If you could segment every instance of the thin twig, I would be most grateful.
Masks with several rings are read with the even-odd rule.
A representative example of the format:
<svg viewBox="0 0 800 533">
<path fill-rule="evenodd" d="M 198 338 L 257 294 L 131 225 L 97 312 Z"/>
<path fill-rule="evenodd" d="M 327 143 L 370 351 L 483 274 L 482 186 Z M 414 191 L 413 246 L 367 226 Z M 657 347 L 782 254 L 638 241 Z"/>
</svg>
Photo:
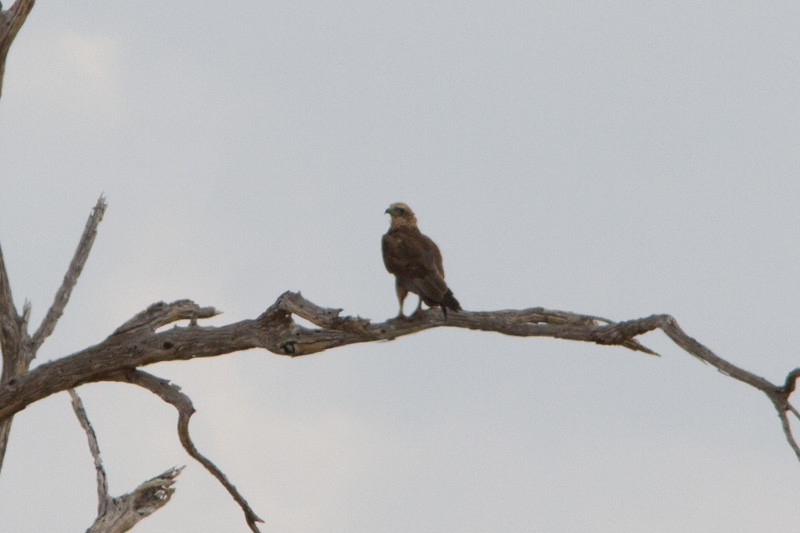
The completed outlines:
<svg viewBox="0 0 800 533">
<path fill-rule="evenodd" d="M 260 533 L 256 522 L 264 522 L 255 513 L 244 498 L 218 467 L 211 460 L 200 454 L 191 439 L 188 428 L 190 419 L 195 410 L 191 400 L 187 395 L 181 392 L 179 387 L 166 380 L 139 370 L 131 369 L 108 376 L 109 380 L 126 382 L 140 386 L 152 392 L 177 409 L 179 417 L 178 424 L 178 431 L 180 440 L 187 453 L 203 465 L 225 488 L 238 504 L 244 513 L 247 524 L 254 533 Z"/>
<path fill-rule="evenodd" d="M 0 247 L 0 320 L 5 321 L 9 315 L 16 317 L 18 316 L 11 293 L 10 284 L 5 264 L 1 245 Z"/>
<path fill-rule="evenodd" d="M 41 324 L 32 337 L 33 349 L 31 353 L 34 357 L 36 351 L 47 337 L 51 335 L 57 322 L 61 317 L 88 257 L 97 234 L 97 228 L 102 219 L 107 207 L 106 199 L 101 194 L 87 221 L 83 233 L 61 285 L 56 294 L 53 302 Z"/>
<path fill-rule="evenodd" d="M 780 418 L 786 439 L 800 461 L 800 448 L 794 438 L 788 418 L 787 411 L 782 409 L 776 404 L 775 406 Z"/>
<path fill-rule="evenodd" d="M 98 516 L 105 515 L 110 500 L 106 473 L 103 466 L 96 435 L 86 413 L 81 399 L 73 388 L 69 392 L 72 402 L 73 409 L 87 437 L 89 448 L 93 458 L 96 472 L 98 500 Z"/>
</svg>

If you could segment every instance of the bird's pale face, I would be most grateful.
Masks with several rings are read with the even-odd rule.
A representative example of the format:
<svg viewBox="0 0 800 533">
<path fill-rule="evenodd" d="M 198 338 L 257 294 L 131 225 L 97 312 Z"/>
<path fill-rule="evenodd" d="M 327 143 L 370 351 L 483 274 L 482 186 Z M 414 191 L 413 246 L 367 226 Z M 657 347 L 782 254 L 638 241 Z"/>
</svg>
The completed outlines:
<svg viewBox="0 0 800 533">
<path fill-rule="evenodd" d="M 387 208 L 385 212 L 389 214 L 393 218 L 411 218 L 414 216 L 413 212 L 407 204 L 401 203 L 393 203 Z"/>
</svg>

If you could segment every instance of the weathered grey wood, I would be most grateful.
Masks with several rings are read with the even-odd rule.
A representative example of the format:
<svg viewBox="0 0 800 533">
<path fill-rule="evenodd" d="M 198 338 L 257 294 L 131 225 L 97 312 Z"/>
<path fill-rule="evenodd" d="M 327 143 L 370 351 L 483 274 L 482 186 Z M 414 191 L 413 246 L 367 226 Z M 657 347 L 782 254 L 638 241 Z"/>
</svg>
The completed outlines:
<svg viewBox="0 0 800 533">
<path fill-rule="evenodd" d="M 19 315 L 14 304 L 1 247 L 0 249 L 0 351 L 2 355 L 3 366 L 0 375 L 0 384 L 8 382 L 13 377 L 24 373 L 28 368 L 26 362 L 28 358 L 26 349 L 30 344 L 27 332 L 27 314 L 24 310 L 23 315 Z M 0 421 L 0 472 L 2 467 L 10 434 L 12 418 Z"/>
<path fill-rule="evenodd" d="M 173 486 L 176 478 L 182 472 L 182 468 L 172 468 L 161 474 L 143 483 L 130 493 L 117 498 L 110 499 L 104 514 L 100 515 L 86 533 L 124 533 L 133 528 L 136 524 L 168 503 L 175 490 Z"/>
<path fill-rule="evenodd" d="M 0 421 L 45 397 L 90 382 L 104 381 L 115 372 L 162 362 L 217 356 L 253 348 L 262 348 L 276 354 L 294 357 L 313 354 L 351 344 L 393 339 L 437 327 L 455 327 L 529 337 L 539 336 L 606 344 L 624 344 L 631 349 L 653 353 L 644 347 L 631 342 L 630 336 L 658 327 L 650 318 L 618 324 L 598 324 L 596 319 L 581 315 L 537 308 L 517 311 L 507 310 L 492 312 L 463 312 L 444 320 L 440 310 L 424 311 L 419 320 L 391 320 L 374 324 L 359 317 L 338 317 L 339 310 L 318 307 L 297 293 L 286 292 L 259 317 L 219 327 L 177 326 L 161 332 L 155 329 L 179 320 L 211 316 L 217 312 L 211 307 L 201 307 L 187 300 L 155 304 L 133 318 L 100 343 L 76 353 L 39 366 L 23 375 L 15 377 L 0 388 Z M 306 328 L 295 323 L 289 310 L 301 310 L 303 318 L 328 327 L 316 329 Z"/>
<path fill-rule="evenodd" d="M 393 339 L 436 327 L 455 327 L 529 337 L 541 336 L 613 345 L 623 345 L 633 350 L 653 353 L 633 340 L 635 336 L 660 328 L 681 348 L 727 375 L 761 390 L 776 404 L 784 402 L 791 391 L 785 386 L 776 385 L 721 358 L 681 330 L 674 318 L 668 315 L 658 315 L 617 323 L 591 316 L 539 308 L 451 314 L 446 321 L 439 310 L 428 310 L 417 320 L 392 320 L 376 323 L 357 317 L 340 317 L 340 310 L 320 307 L 305 299 L 300 293 L 286 292 L 258 318 L 219 327 L 183 326 L 157 332 L 156 329 L 179 320 L 212 316 L 217 311 L 183 300 L 171 304 L 157 303 L 137 315 L 99 344 L 77 353 L 40 366 L 24 375 L 16 377 L 0 389 L 0 421 L 48 395 L 90 382 L 107 380 L 109 375 L 124 369 L 145 366 L 153 363 L 216 356 L 252 348 L 262 348 L 276 354 L 294 357 L 313 354 L 351 344 Z M 298 325 L 292 318 L 293 313 L 321 327 L 314 330 Z"/>
<path fill-rule="evenodd" d="M 10 46 L 26 19 L 34 4 L 34 0 L 17 0 L 12 6 L 6 10 L 2 11 L 2 4 L 0 4 L 0 94 L 2 94 L 3 78 L 6 60 Z"/>
<path fill-rule="evenodd" d="M 31 357 L 35 356 L 36 351 L 41 346 L 45 339 L 51 335 L 67 304 L 70 296 L 82 271 L 93 245 L 97 232 L 97 228 L 102 219 L 107 207 L 105 199 L 101 194 L 87 221 L 80 240 L 61 285 L 56 294 L 53 302 L 41 324 L 32 337 Z"/>
<path fill-rule="evenodd" d="M 103 466 L 97 438 L 84 407 L 81 398 L 74 389 L 70 389 L 69 392 L 72 402 L 73 409 L 79 422 L 87 436 L 89 448 L 94 461 L 96 472 L 98 499 L 98 516 L 102 516 L 106 513 L 110 499 L 106 473 Z"/>
</svg>

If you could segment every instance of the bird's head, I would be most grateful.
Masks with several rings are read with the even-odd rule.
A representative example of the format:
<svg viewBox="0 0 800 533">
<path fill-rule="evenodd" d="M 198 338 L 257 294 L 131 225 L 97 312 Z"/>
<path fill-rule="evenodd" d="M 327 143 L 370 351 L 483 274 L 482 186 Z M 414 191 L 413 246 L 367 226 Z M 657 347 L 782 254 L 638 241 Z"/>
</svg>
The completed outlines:
<svg viewBox="0 0 800 533">
<path fill-rule="evenodd" d="M 388 213 L 391 217 L 391 223 L 392 227 L 403 226 L 416 226 L 416 219 L 414 214 L 410 207 L 406 204 L 397 202 L 392 204 L 386 209 L 385 213 Z"/>
</svg>

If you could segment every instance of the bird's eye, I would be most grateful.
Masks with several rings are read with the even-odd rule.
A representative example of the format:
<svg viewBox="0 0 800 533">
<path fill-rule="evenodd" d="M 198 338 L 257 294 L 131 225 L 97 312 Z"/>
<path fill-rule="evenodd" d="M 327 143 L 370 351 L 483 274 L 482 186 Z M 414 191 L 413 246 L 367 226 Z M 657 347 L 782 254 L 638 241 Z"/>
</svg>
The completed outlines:
<svg viewBox="0 0 800 533">
<path fill-rule="evenodd" d="M 404 214 L 405 214 L 405 209 L 400 207 L 398 207 L 397 210 L 397 214 L 401 216 Z"/>
</svg>

